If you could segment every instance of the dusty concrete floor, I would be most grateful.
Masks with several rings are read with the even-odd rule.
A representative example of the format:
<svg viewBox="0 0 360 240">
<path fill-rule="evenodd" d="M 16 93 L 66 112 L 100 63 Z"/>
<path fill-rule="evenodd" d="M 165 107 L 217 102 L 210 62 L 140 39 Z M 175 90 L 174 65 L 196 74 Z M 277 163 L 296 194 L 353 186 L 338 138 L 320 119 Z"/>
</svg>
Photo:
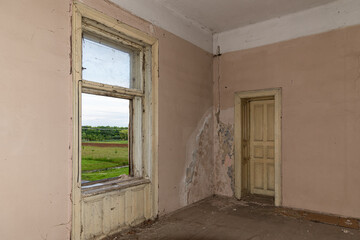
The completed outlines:
<svg viewBox="0 0 360 240">
<path fill-rule="evenodd" d="M 123 232 L 114 236 L 106 238 L 106 240 L 137 239 L 149 239 L 198 240 L 202 239 L 211 240 L 225 240 L 229 239 L 246 240 L 258 240 L 262 239 L 271 240 L 293 240 L 308 239 L 319 240 L 360 239 L 360 231 L 346 228 L 303 220 L 285 216 L 278 213 L 277 209 L 264 202 L 251 203 L 217 196 L 202 201 L 175 212 L 171 215 L 162 217 L 159 221 L 151 224 L 146 224 Z"/>
</svg>

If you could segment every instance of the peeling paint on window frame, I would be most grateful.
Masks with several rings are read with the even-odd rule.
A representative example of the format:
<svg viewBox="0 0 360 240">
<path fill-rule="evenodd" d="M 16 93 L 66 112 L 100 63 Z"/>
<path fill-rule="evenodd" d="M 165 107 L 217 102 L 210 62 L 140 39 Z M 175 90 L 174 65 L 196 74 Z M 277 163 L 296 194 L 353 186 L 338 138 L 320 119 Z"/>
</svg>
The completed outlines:
<svg viewBox="0 0 360 240">
<path fill-rule="evenodd" d="M 144 193 L 144 198 L 142 204 L 144 204 L 144 212 L 143 214 L 145 219 L 155 218 L 158 214 L 158 102 L 158 40 L 151 36 L 76 1 L 72 6 L 73 13 L 72 18 L 72 34 L 71 38 L 72 52 L 71 56 L 73 84 L 73 152 L 72 158 L 73 164 L 73 172 L 72 201 L 73 206 L 72 227 L 72 239 L 79 239 L 83 238 L 83 230 L 81 219 L 84 215 L 81 211 L 84 197 L 81 191 L 81 114 L 81 98 L 82 88 L 86 88 L 86 91 L 100 95 L 109 95 L 141 100 L 134 102 L 139 105 L 133 109 L 139 113 L 134 113 L 134 116 L 141 116 L 135 123 L 139 129 L 137 133 L 138 143 L 134 148 L 134 171 L 135 181 L 139 181 L 139 178 L 143 179 L 140 182 L 144 187 L 140 188 Z M 98 84 L 84 80 L 81 73 L 82 61 L 82 40 L 84 32 L 90 33 L 129 47 L 139 49 L 142 53 L 137 63 L 142 70 L 140 76 L 143 80 L 143 88 L 137 89 L 129 89 L 102 84 Z M 124 193 L 128 203 L 136 204 L 136 195 L 135 200 L 130 196 L 134 193 L 134 184 L 129 184 L 128 189 L 121 189 Z M 140 219 L 131 219 L 135 214 L 130 214 L 127 218 L 125 224 L 131 224 Z M 118 188 L 113 191 L 120 191 Z"/>
</svg>

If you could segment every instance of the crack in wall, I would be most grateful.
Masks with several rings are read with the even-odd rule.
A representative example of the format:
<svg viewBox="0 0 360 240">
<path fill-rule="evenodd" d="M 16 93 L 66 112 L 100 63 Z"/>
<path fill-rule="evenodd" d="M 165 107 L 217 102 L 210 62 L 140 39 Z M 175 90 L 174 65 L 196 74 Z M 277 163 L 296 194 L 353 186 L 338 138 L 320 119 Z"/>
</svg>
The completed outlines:
<svg viewBox="0 0 360 240">
<path fill-rule="evenodd" d="M 214 56 L 214 93 L 214 130 L 214 154 L 213 152 L 214 160 L 214 167 L 213 171 L 214 177 L 214 193 L 217 194 L 231 196 L 234 194 L 234 169 L 233 165 L 234 159 L 234 125 L 226 121 L 222 121 L 224 117 L 229 117 L 233 111 L 229 112 L 227 111 L 221 111 L 221 54 Z"/>
<path fill-rule="evenodd" d="M 221 54 L 216 56 L 217 60 L 217 88 L 218 100 L 217 109 L 215 113 L 216 121 L 217 119 L 217 124 L 221 123 L 220 122 L 220 115 L 221 109 L 220 111 L 221 105 L 221 101 L 220 84 L 220 79 L 221 77 L 220 72 Z M 219 50 L 220 52 L 220 49 Z"/>
</svg>

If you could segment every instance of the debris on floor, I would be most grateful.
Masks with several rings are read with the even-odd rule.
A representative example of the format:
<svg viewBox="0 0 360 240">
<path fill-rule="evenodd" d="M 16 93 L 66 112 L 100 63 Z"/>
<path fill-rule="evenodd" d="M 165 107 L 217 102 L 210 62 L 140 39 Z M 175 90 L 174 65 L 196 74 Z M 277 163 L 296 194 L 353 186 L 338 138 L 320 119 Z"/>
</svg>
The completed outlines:
<svg viewBox="0 0 360 240">
<path fill-rule="evenodd" d="M 251 239 L 278 240 L 298 240 L 302 239 L 315 240 L 339 240 L 343 239 L 356 240 L 360 240 L 360 231 L 355 229 L 349 229 L 342 227 L 310 221 L 304 218 L 299 218 L 281 213 L 278 208 L 266 203 L 259 203 L 239 201 L 235 199 L 226 197 L 214 196 L 162 217 L 158 221 L 152 222 L 147 222 L 131 229 L 126 230 L 115 235 L 104 238 L 108 240 L 143 239 L 146 240 L 150 239 L 199 240 L 243 240 Z"/>
</svg>

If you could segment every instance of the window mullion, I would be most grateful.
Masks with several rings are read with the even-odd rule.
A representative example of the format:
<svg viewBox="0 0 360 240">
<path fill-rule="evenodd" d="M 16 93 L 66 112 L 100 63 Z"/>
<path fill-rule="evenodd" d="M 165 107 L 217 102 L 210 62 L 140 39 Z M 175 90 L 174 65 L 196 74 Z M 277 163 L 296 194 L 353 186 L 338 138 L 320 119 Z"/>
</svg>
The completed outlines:
<svg viewBox="0 0 360 240">
<path fill-rule="evenodd" d="M 117 86 L 104 84 L 85 80 L 81 80 L 83 91 L 85 93 L 101 95 L 105 96 L 122 97 L 120 98 L 132 99 L 136 96 L 137 97 L 143 97 L 144 95 L 143 91 L 135 89 L 130 89 Z"/>
<path fill-rule="evenodd" d="M 142 50 L 144 47 L 136 43 L 125 38 L 120 34 L 118 34 L 110 29 L 106 27 L 100 25 L 94 26 L 95 22 L 92 21 L 85 18 L 84 20 L 83 18 L 83 30 L 86 32 L 94 34 L 113 41 L 119 44 L 122 44 L 131 49 L 136 50 Z"/>
<path fill-rule="evenodd" d="M 142 177 L 143 175 L 143 148 L 142 127 L 142 115 L 143 111 L 142 104 L 142 98 L 140 97 L 135 97 L 132 102 L 133 109 L 132 116 L 132 130 L 133 138 L 132 142 L 133 172 L 134 177 Z"/>
</svg>

